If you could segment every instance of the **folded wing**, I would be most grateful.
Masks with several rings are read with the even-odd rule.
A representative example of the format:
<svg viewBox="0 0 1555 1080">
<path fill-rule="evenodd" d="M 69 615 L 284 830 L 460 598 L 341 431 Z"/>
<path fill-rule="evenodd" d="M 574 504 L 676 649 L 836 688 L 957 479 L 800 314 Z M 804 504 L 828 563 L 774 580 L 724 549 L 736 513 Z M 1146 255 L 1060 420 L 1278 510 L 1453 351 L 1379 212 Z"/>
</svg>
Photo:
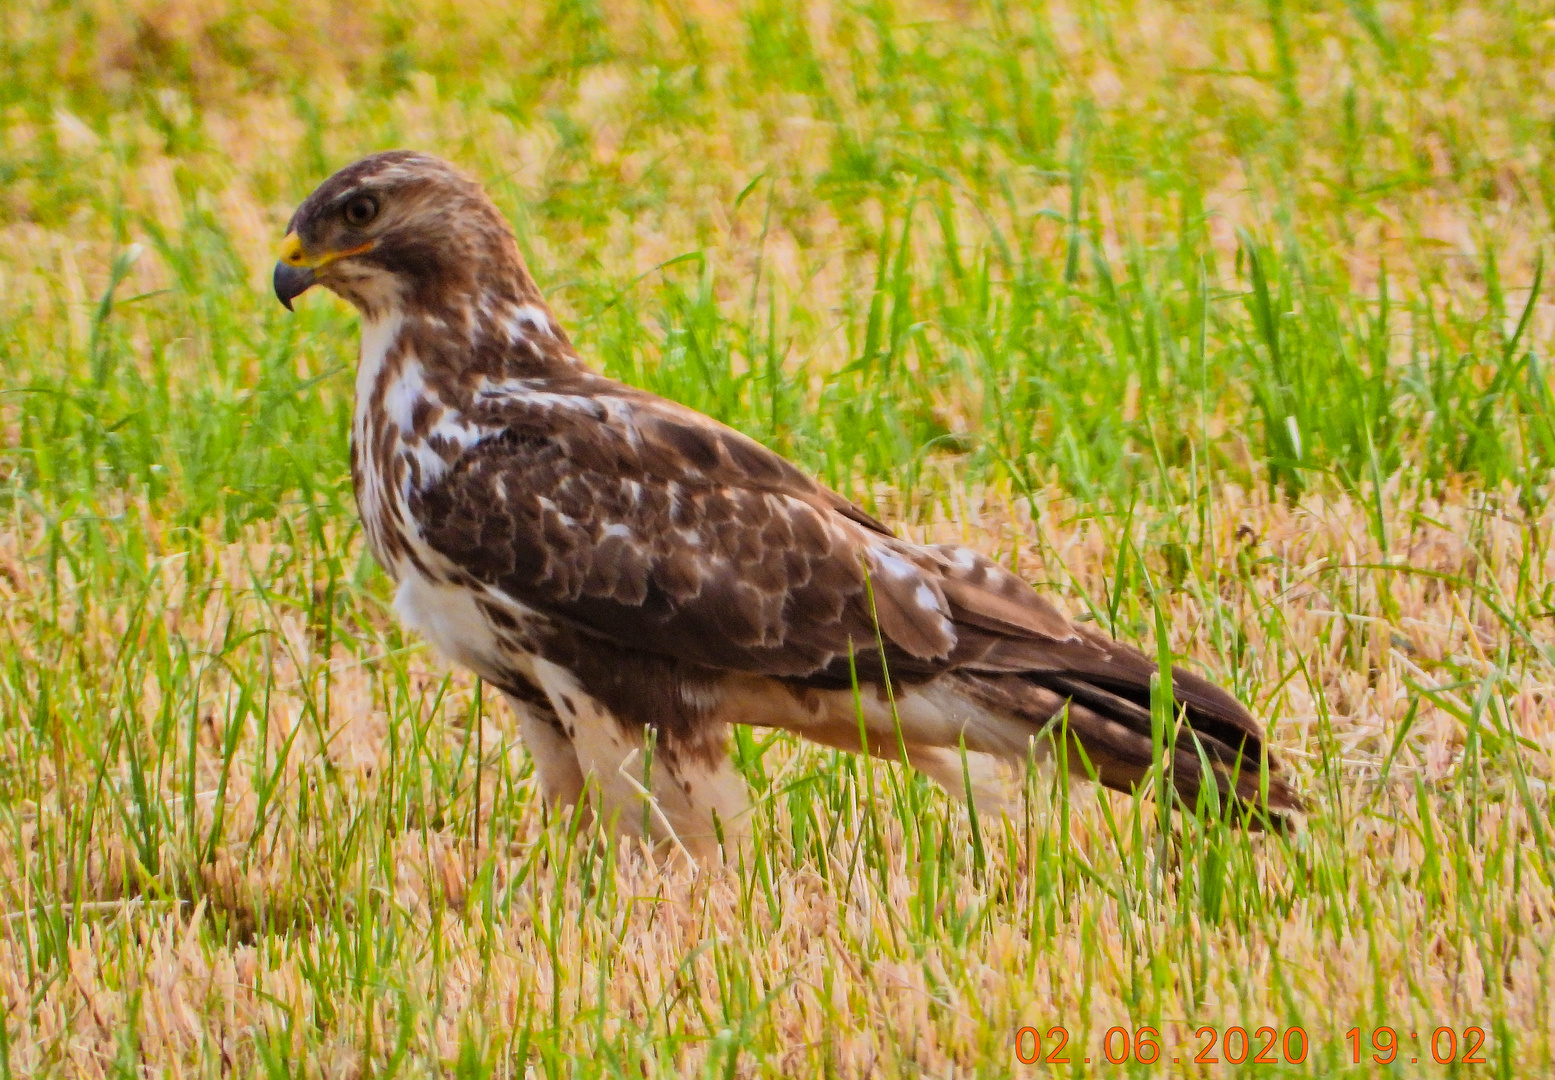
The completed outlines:
<svg viewBox="0 0 1555 1080">
<path fill-rule="evenodd" d="M 1150 681 L 1157 667 L 1144 654 L 1070 622 L 1018 577 L 970 549 L 908 543 L 759 444 L 693 411 L 599 378 L 568 392 L 495 396 L 481 402 L 480 422 L 501 432 L 465 451 L 436 483 L 414 497 L 411 508 L 429 545 L 463 573 L 568 626 L 611 644 L 697 666 L 766 676 L 812 687 L 840 687 L 890 678 L 912 683 L 955 672 L 1035 725 L 1051 721 L 1055 702 L 1069 704 L 1069 727 L 1080 748 L 1097 754 L 1101 782 L 1127 790 L 1151 766 Z M 1175 752 L 1184 795 L 1198 789 L 1198 738 L 1224 790 L 1252 802 L 1264 749 L 1261 727 L 1233 697 L 1197 676 L 1176 669 L 1172 689 L 1188 720 Z M 1276 808 L 1296 809 L 1300 802 L 1277 776 L 1268 801 Z"/>
</svg>

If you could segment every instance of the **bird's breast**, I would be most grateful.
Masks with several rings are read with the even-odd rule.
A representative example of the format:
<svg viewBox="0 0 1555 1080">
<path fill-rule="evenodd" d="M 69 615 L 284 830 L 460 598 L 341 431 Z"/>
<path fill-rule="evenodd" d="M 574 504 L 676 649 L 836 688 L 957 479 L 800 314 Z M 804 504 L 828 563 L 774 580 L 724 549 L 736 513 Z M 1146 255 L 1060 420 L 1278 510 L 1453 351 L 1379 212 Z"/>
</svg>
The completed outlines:
<svg viewBox="0 0 1555 1080">
<path fill-rule="evenodd" d="M 497 686 L 536 685 L 534 665 L 540 642 L 552 632 L 548 618 L 506 597 L 485 592 L 478 587 L 435 582 L 411 567 L 400 581 L 392 608 L 403 625 L 426 639 L 450 661 L 466 667 Z"/>
<path fill-rule="evenodd" d="M 454 461 L 471 447 L 493 433 L 494 429 L 471 419 L 430 384 L 411 335 L 402 330 L 398 318 L 390 318 L 385 326 L 364 324 L 351 439 L 353 485 L 368 544 L 376 559 L 396 581 L 402 581 L 411 568 L 436 581 L 442 560 L 426 544 L 412 508 L 413 498 L 442 480 Z"/>
</svg>

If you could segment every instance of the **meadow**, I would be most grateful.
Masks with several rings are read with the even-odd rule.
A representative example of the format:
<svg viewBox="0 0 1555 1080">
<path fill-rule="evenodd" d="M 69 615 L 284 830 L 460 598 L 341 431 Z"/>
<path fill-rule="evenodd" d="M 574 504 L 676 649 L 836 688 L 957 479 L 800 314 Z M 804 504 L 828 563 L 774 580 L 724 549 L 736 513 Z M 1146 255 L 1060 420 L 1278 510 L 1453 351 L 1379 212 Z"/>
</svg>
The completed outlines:
<svg viewBox="0 0 1555 1080">
<path fill-rule="evenodd" d="M 1545 263 L 1555 193 L 1555 18 L 1527 2 L 952 0 L 542 0 L 396 0 L 371 9 L 334 0 L 11 0 L 0 7 L 0 1077 L 1540 1076 L 1555 1072 L 1555 399 L 1555 305 Z M 1313 806 L 1301 831 L 1259 836 L 1029 770 L 1014 816 L 978 815 L 907 770 L 744 730 L 736 747 L 755 802 L 752 846 L 728 868 L 663 867 L 546 809 L 502 701 L 398 629 L 356 521 L 347 463 L 356 316 L 335 298 L 310 292 L 289 315 L 268 288 L 276 248 L 295 203 L 339 165 L 392 145 L 446 155 L 489 186 L 579 351 L 609 373 L 698 407 L 769 443 L 914 538 L 964 541 L 1016 568 L 1070 614 L 1214 677 L 1250 703 Z"/>
</svg>

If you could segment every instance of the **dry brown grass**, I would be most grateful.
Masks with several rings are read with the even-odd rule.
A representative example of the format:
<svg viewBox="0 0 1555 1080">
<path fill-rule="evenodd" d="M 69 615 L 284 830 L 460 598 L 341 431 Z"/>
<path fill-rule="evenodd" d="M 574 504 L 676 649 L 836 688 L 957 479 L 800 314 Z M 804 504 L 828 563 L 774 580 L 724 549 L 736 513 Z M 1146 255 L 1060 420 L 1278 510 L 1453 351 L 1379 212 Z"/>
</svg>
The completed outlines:
<svg viewBox="0 0 1555 1080">
<path fill-rule="evenodd" d="M 980 5 L 770 6 L 413 4 L 365 14 L 355 5 L 136 3 L 0 10 L 0 316 L 0 1057 L 2 1076 L 1038 1075 L 1014 1054 L 1020 1026 L 1069 1028 L 1072 1074 L 1155 1075 L 1147 1066 L 1102 1064 L 1106 1029 L 1159 1026 L 1177 1075 L 1220 1072 L 1191 1065 L 1197 1026 L 1306 1028 L 1312 1056 L 1260 1075 L 1371 1075 L 1374 1028 L 1405 1033 L 1398 1074 L 1441 1075 L 1422 1039 L 1437 1027 L 1486 1030 L 1485 1073 L 1537 1076 L 1555 1063 L 1551 782 L 1555 777 L 1555 575 L 1548 473 L 1550 305 L 1533 287 L 1549 227 L 1550 21 L 1512 7 L 1314 8 L 1055 4 L 1036 14 Z M 353 327 L 324 302 L 283 321 L 265 292 L 274 242 L 294 202 L 328 169 L 391 142 L 451 155 L 491 184 L 583 347 L 617 372 L 698 404 L 783 447 L 923 538 L 960 540 L 1011 562 L 1068 609 L 1145 643 L 1163 618 L 1173 652 L 1235 688 L 1267 722 L 1315 808 L 1298 836 L 1245 838 L 1183 817 L 1163 833 L 1153 806 L 1029 776 L 1019 820 L 980 822 L 918 778 L 758 735 L 740 746 L 760 817 L 745 865 L 703 873 L 660 867 L 548 818 L 503 709 L 397 631 L 355 530 L 342 453 Z M 1289 372 L 1270 364 L 1247 260 L 1263 253 Z M 1298 464 L 1278 445 L 1279 407 L 1300 411 Z M 101 317 L 117 254 L 145 245 Z M 872 302 L 891 342 L 866 357 Z"/>
<path fill-rule="evenodd" d="M 161 624 L 138 632 L 207 642 L 263 632 L 224 660 L 248 678 L 269 678 L 267 751 L 247 716 L 222 782 L 234 679 L 205 673 L 192 762 L 175 750 L 148 797 L 168 814 L 154 872 L 138 861 L 124 821 L 132 783 L 122 763 L 102 771 L 103 797 L 83 821 L 81 787 L 56 783 L 49 758 L 34 762 L 46 798 L 11 806 L 0 877 L 14 884 L 0 947 L 0 998 L 32 1019 L 10 1050 L 15 1074 L 107 1075 L 131 1031 L 137 1061 L 170 1074 L 252 1060 L 255 1037 L 328 1075 L 365 1075 L 369 1052 L 385 1055 L 409 1009 L 416 1056 L 452 1062 L 467 1031 L 501 1043 L 549 1013 L 587 1030 L 557 1039 L 560 1054 L 652 1037 L 675 1050 L 631 1063 L 649 1076 L 695 1073 L 722 1041 L 760 1041 L 762 1070 L 792 1076 L 827 1062 L 846 1075 L 917 1068 L 930 1075 L 972 1075 L 987 1060 L 1012 1061 L 1016 1028 L 1068 1024 L 1093 1052 L 1104 1029 L 1144 1023 L 1127 998 L 1140 977 L 1158 994 L 1169 1045 L 1191 1043 L 1190 1027 L 1302 1023 L 1332 1061 L 1351 1023 L 1462 1030 L 1492 1015 L 1539 1046 L 1548 1029 L 1550 884 L 1511 851 L 1529 841 L 1555 767 L 1555 669 L 1497 615 L 1525 575 L 1539 593 L 1555 582 L 1555 559 L 1530 547 L 1555 521 L 1526 524 L 1488 499 L 1457 490 L 1439 504 L 1396 499 L 1387 525 L 1399 548 L 1376 551 L 1363 507 L 1339 495 L 1286 505 L 1228 484 L 1217 487 L 1196 582 L 1220 582 L 1218 591 L 1175 590 L 1165 605 L 1176 651 L 1219 673 L 1231 665 L 1317 805 L 1321 824 L 1293 842 L 1230 839 L 1249 905 L 1266 889 L 1284 901 L 1221 925 L 1175 906 L 1191 875 L 1168 865 L 1160 888 L 1123 905 L 1108 892 L 1129 880 L 1141 837 L 1116 836 L 1093 792 L 1057 799 L 1046 778 L 1033 780 L 1026 821 L 983 823 L 989 865 L 978 879 L 963 814 L 940 795 L 919 793 L 952 854 L 927 927 L 912 925 L 923 860 L 884 775 L 841 774 L 829 755 L 780 743 L 763 760 L 772 788 L 815 774 L 831 789 L 806 824 L 781 797 L 760 810 L 770 879 L 735 870 L 700 874 L 656 868 L 631 851 L 611 861 L 545 817 L 522 751 L 502 715 L 484 714 L 483 847 L 473 849 L 471 794 L 455 786 L 444 819 L 395 828 L 393 807 L 422 764 L 405 746 L 411 729 L 446 761 L 468 743 L 473 688 L 419 648 L 407 653 L 374 615 L 357 644 L 323 653 L 301 615 L 272 607 L 264 568 L 285 555 L 263 528 L 217 549 L 197 591 L 170 565 L 149 598 Z M 1007 491 L 961 500 L 921 533 L 1014 556 L 1027 576 L 1102 601 L 1122 538 L 1089 508 L 1049 490 L 1035 519 L 1010 515 Z M 1530 798 L 1521 800 L 1503 761 L 1485 754 L 1481 783 L 1465 782 L 1465 714 L 1485 686 L 1501 704 L 1481 722 L 1518 736 Z M 125 605 L 57 614 L 78 628 L 75 646 L 86 670 L 114 671 L 137 646 Z M 128 726 L 119 737 L 155 746 L 164 688 L 151 680 L 103 688 Z M 8 637 L 23 641 L 49 598 L 38 582 L 7 574 Z M 69 928 L 62 977 L 41 982 L 32 973 L 51 918 Z M 13 525 L 4 538 L 9 567 L 37 561 L 38 531 Z M 283 808 L 258 827 L 255 761 L 281 776 L 270 798 Z M 838 829 L 822 863 L 789 841 L 805 827 Z M 305 718 L 329 667 L 330 719 L 320 731 Z M 191 858 L 211 830 L 219 796 L 225 830 L 211 860 Z M 1215 644 L 1212 627 L 1246 632 L 1239 664 Z M 1056 834 L 1063 814 L 1070 844 L 1060 856 L 1031 835 Z M 1341 875 L 1324 889 L 1280 879 L 1295 872 Z M 1434 836 L 1440 881 L 1420 889 Z M 731 985 L 768 1003 L 730 1010 Z M 731 1014 L 760 1029 L 729 1033 L 717 1019 Z M 1132 530 L 1141 545 L 1157 523 L 1140 514 Z M 359 975 L 329 969 L 372 953 Z M 1128 821 L 1129 800 L 1106 795 L 1111 812 Z"/>
</svg>

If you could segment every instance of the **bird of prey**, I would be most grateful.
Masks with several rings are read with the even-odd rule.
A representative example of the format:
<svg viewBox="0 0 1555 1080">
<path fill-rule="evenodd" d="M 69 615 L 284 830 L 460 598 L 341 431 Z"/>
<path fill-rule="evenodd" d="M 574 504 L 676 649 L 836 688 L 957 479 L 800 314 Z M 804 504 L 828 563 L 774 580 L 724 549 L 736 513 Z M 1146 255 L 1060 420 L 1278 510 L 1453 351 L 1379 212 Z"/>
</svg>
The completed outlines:
<svg viewBox="0 0 1555 1080">
<path fill-rule="evenodd" d="M 1067 618 L 1016 575 L 968 547 L 912 543 L 761 444 L 691 409 L 595 373 L 580 358 L 529 274 L 508 223 L 478 185 L 444 161 L 421 153 L 397 150 L 366 157 L 330 176 L 294 212 L 273 277 L 283 305 L 318 283 L 349 301 L 362 315 L 351 444 L 352 479 L 368 545 L 395 584 L 398 619 L 503 692 L 517 716 L 546 798 L 595 815 L 616 831 L 713 859 L 743 828 L 746 793 L 726 746 L 731 723 L 782 729 L 826 745 L 907 762 L 952 791 L 987 803 L 997 790 L 977 779 L 1061 747 L 1072 771 L 1126 792 L 1150 775 L 1154 758 L 1150 685 L 1157 666 L 1141 652 Z M 1255 826 L 1279 822 L 1302 807 L 1253 718 L 1230 694 L 1180 668 L 1170 678 L 1179 718 L 1162 741 L 1176 794 L 1191 806 L 1207 774 L 1225 805 Z"/>
</svg>

